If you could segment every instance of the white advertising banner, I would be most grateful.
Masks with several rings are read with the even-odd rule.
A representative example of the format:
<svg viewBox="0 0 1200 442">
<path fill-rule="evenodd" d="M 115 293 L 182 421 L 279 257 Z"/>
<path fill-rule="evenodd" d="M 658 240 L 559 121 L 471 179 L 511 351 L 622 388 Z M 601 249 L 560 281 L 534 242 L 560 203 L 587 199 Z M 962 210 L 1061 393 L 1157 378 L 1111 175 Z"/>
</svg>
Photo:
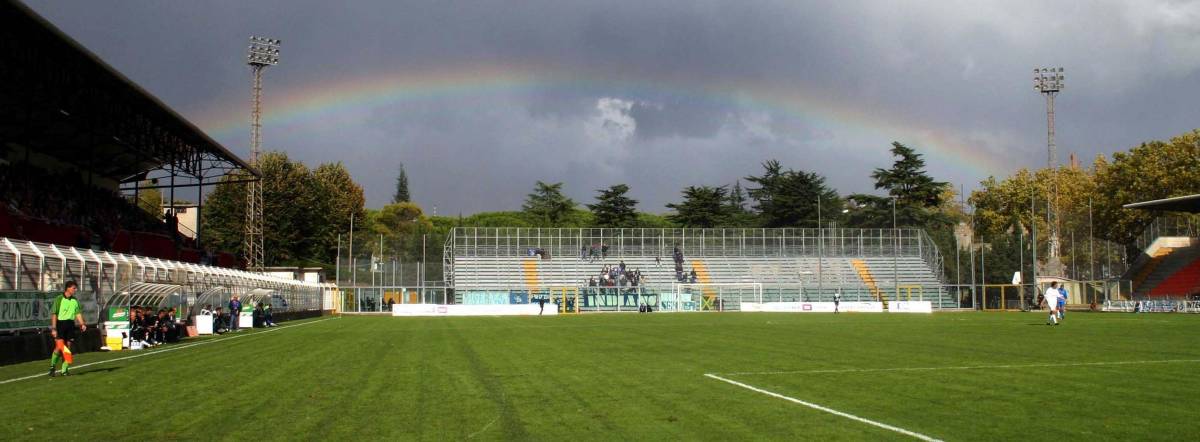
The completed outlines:
<svg viewBox="0 0 1200 442">
<path fill-rule="evenodd" d="M 194 315 L 194 323 L 197 330 L 197 334 L 202 335 L 209 335 L 213 334 L 214 319 L 212 315 Z"/>
<path fill-rule="evenodd" d="M 832 302 L 777 302 L 755 303 L 743 302 L 740 309 L 745 312 L 785 312 L 808 313 L 833 313 L 836 305 Z M 836 307 L 839 312 L 883 312 L 883 304 L 879 302 L 842 302 Z"/>
<path fill-rule="evenodd" d="M 933 311 L 931 301 L 894 301 L 889 304 L 889 312 L 896 313 L 932 313 Z"/>
<path fill-rule="evenodd" d="M 558 315 L 558 304 L 546 303 L 543 310 L 536 304 L 509 304 L 487 305 L 449 305 L 427 304 L 393 304 L 392 309 L 393 316 L 516 316 L 545 315 Z"/>
</svg>

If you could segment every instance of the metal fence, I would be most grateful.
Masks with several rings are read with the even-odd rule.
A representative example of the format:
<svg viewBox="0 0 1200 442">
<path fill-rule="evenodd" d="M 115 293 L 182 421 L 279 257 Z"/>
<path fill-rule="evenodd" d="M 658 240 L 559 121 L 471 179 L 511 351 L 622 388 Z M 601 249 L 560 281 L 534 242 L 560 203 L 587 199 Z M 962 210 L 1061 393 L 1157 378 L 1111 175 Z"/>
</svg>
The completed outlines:
<svg viewBox="0 0 1200 442">
<path fill-rule="evenodd" d="M 943 285 L 950 299 L 956 299 L 959 308 L 992 311 L 1011 311 L 1034 310 L 1039 308 L 1040 297 L 1050 283 L 1028 284 L 981 284 Z M 1101 305 L 1105 302 L 1130 299 L 1132 295 L 1132 284 L 1130 280 L 1112 279 L 1091 281 L 1066 281 L 1062 283 L 1068 290 L 1068 305 Z"/>
<path fill-rule="evenodd" d="M 107 307 L 137 305 L 156 307 L 169 306 L 193 313 L 205 304 L 224 305 L 234 294 L 246 300 L 253 299 L 271 303 L 276 312 L 322 310 L 324 294 L 332 289 L 333 285 L 308 283 L 237 270 L 123 254 L 0 238 L 0 292 L 60 292 L 64 283 L 70 279 L 78 283 L 77 295 L 83 306 L 85 320 L 92 324 L 103 321 L 102 312 Z"/>
</svg>

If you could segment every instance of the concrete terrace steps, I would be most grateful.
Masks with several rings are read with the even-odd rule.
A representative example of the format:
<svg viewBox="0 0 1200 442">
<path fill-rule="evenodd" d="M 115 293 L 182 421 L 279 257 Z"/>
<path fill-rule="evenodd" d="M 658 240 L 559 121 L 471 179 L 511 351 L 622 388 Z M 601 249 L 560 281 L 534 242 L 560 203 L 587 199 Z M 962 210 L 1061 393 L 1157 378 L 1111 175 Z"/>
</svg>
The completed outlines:
<svg viewBox="0 0 1200 442">
<path fill-rule="evenodd" d="M 698 281 L 712 283 L 762 283 L 765 296 L 799 299 L 800 291 L 804 291 L 803 300 L 831 299 L 833 293 L 840 291 L 846 296 L 875 298 L 882 294 L 892 299 L 895 286 L 919 287 L 912 292 L 915 300 L 919 294 L 928 300 L 936 300 L 940 292 L 940 284 L 935 273 L 918 257 L 886 258 L 829 258 L 768 256 L 750 257 L 706 256 L 693 258 L 685 256 L 684 272 L 689 273 L 695 263 Z M 456 286 L 522 290 L 584 286 L 588 277 L 597 276 L 605 263 L 617 265 L 622 259 L 614 258 L 592 262 L 574 257 L 543 260 L 520 257 L 479 257 L 459 256 L 454 258 L 454 281 Z M 641 269 L 649 289 L 656 291 L 669 290 L 675 278 L 673 262 L 667 261 L 656 267 L 653 256 L 624 257 L 627 269 Z M 853 263 L 860 260 L 876 286 L 873 293 Z M 942 298 L 939 306 L 953 306 L 953 300 Z M 536 266 L 536 280 L 527 269 L 526 265 Z"/>
</svg>

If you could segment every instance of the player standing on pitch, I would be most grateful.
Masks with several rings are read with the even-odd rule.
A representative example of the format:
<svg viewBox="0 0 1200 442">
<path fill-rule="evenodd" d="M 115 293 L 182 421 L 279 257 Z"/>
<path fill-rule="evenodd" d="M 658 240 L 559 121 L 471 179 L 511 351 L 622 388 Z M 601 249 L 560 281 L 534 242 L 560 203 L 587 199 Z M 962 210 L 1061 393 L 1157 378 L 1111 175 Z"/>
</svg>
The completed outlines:
<svg viewBox="0 0 1200 442">
<path fill-rule="evenodd" d="M 79 332 L 86 331 L 86 325 L 81 312 L 81 308 L 78 299 L 73 296 L 77 288 L 77 284 L 74 280 L 65 282 L 63 295 L 56 298 L 53 304 L 51 312 L 51 332 L 55 342 L 55 348 L 52 354 L 49 376 L 54 377 L 58 361 L 63 360 L 61 373 L 64 377 L 69 374 L 69 367 L 73 362 L 73 355 L 69 345 L 74 342 L 77 335 L 76 323 Z"/>
<path fill-rule="evenodd" d="M 840 291 L 837 292 L 836 291 L 833 298 L 835 306 L 835 310 L 834 312 L 835 314 L 839 313 L 839 307 L 841 296 Z"/>
<path fill-rule="evenodd" d="M 1049 311 L 1049 321 L 1046 325 L 1059 325 L 1057 313 L 1058 305 L 1058 299 L 1062 296 L 1060 291 L 1057 289 L 1058 283 L 1056 282 L 1052 282 L 1045 292 L 1043 301 Z"/>
<path fill-rule="evenodd" d="M 1065 285 L 1059 287 L 1060 295 L 1061 295 L 1058 301 L 1058 316 L 1059 320 L 1065 319 L 1065 311 L 1066 301 L 1069 294 Z"/>
</svg>

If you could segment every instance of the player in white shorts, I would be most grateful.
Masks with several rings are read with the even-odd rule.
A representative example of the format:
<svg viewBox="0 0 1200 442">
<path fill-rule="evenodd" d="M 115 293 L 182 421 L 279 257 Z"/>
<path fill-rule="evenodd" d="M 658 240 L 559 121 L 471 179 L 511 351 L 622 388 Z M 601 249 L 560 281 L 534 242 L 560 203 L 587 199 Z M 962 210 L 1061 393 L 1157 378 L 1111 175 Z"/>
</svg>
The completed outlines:
<svg viewBox="0 0 1200 442">
<path fill-rule="evenodd" d="M 1049 288 L 1046 289 L 1043 300 L 1049 311 L 1049 321 L 1046 325 L 1058 325 L 1059 323 L 1057 318 L 1058 300 L 1061 296 L 1061 293 L 1058 289 L 1058 282 L 1052 282 Z"/>
</svg>

